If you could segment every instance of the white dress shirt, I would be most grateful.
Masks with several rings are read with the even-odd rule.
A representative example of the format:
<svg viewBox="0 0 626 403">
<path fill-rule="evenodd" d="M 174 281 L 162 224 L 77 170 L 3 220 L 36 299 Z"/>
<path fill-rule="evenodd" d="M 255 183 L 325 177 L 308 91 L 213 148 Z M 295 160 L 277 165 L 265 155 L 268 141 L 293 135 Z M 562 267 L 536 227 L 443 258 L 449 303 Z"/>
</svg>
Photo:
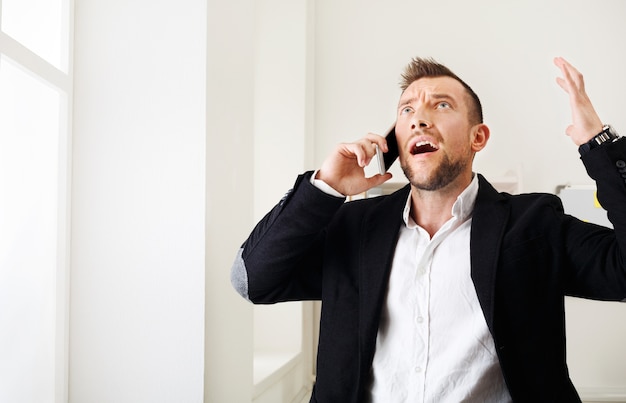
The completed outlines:
<svg viewBox="0 0 626 403">
<path fill-rule="evenodd" d="M 480 402 L 512 402 L 504 381 L 492 337 L 488 329 L 470 274 L 470 241 L 471 217 L 478 190 L 478 180 L 475 174 L 473 181 L 458 198 L 452 208 L 452 216 L 431 239 L 428 233 L 410 218 L 411 199 L 409 195 L 403 215 L 405 225 L 401 226 L 399 238 L 392 265 L 386 302 L 383 308 L 373 363 L 373 379 L 370 396 L 372 403 L 427 402 L 439 403 Z"/>
</svg>

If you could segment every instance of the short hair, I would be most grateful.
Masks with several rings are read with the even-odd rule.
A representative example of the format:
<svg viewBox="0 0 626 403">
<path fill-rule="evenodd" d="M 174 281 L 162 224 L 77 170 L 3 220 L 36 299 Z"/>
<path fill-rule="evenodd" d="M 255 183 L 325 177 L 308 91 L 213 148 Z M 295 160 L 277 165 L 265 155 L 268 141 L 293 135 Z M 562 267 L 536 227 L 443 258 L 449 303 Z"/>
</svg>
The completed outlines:
<svg viewBox="0 0 626 403">
<path fill-rule="evenodd" d="M 427 77 L 441 77 L 443 76 L 450 77 L 458 81 L 465 89 L 469 96 L 469 118 L 471 123 L 483 123 L 483 115 L 481 103 L 477 95 L 468 84 L 467 84 L 455 74 L 447 67 L 437 62 L 431 58 L 422 58 L 416 57 L 406 66 L 404 71 L 401 76 L 401 80 L 400 85 L 403 92 L 416 80 Z"/>
</svg>

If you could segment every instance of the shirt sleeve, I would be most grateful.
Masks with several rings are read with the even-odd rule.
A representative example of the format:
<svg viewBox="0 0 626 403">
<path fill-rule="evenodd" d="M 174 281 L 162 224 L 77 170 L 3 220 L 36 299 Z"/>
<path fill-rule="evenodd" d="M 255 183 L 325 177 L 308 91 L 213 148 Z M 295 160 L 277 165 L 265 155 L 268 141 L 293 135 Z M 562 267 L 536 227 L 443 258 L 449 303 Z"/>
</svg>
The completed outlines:
<svg viewBox="0 0 626 403">
<path fill-rule="evenodd" d="M 346 197 L 346 195 L 344 195 L 337 191 L 329 185 L 324 181 L 320 179 L 315 179 L 319 170 L 316 170 L 311 177 L 310 181 L 315 187 L 321 190 L 325 193 L 336 197 Z"/>
</svg>

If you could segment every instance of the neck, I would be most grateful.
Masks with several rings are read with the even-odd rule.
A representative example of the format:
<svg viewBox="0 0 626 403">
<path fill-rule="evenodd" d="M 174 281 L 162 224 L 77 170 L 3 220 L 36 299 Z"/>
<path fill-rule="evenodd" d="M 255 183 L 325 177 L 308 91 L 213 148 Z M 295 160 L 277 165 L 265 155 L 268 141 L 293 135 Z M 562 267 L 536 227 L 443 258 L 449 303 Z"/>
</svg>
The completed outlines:
<svg viewBox="0 0 626 403">
<path fill-rule="evenodd" d="M 431 238 L 452 216 L 452 208 L 458 197 L 467 187 L 471 182 L 471 175 L 469 180 L 458 181 L 458 183 L 452 183 L 441 189 L 431 191 L 421 190 L 412 185 L 411 196 L 411 217 L 417 224 L 428 232 Z"/>
</svg>

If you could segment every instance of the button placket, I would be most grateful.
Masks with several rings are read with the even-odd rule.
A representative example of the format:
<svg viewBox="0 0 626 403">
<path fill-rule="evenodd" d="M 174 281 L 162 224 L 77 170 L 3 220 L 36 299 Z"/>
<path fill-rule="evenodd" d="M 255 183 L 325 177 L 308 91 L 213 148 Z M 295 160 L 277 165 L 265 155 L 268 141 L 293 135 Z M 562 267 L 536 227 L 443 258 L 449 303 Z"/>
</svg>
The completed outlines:
<svg viewBox="0 0 626 403">
<path fill-rule="evenodd" d="M 428 235 L 420 227 L 421 238 L 423 242 L 416 252 L 416 258 L 418 263 L 416 269 L 415 282 L 417 302 L 414 312 L 414 317 L 413 321 L 415 330 L 415 337 L 419 340 L 417 348 L 413 357 L 413 373 L 415 377 L 415 383 L 411 395 L 411 401 L 423 402 L 424 396 L 424 387 L 426 371 L 425 372 L 429 348 L 430 336 L 428 326 L 423 325 L 428 320 L 427 316 L 430 309 L 430 266 L 432 263 L 432 242 L 428 240 Z"/>
</svg>

